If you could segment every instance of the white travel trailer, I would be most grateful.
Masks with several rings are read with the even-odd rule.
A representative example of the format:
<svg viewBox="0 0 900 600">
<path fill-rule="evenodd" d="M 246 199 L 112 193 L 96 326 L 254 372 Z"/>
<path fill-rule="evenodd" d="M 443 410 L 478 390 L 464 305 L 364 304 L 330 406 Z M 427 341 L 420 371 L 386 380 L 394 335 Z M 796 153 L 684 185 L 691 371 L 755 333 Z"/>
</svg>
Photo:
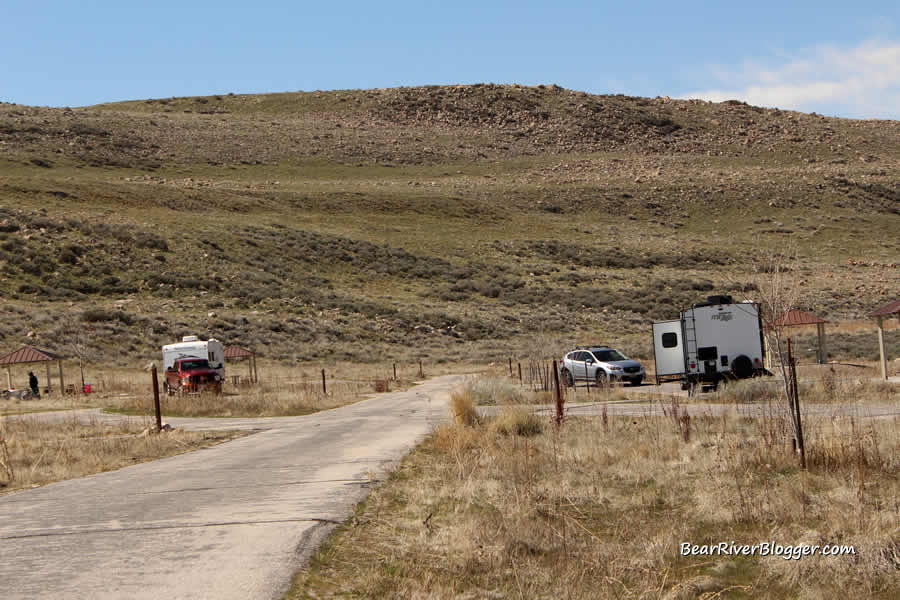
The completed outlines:
<svg viewBox="0 0 900 600">
<path fill-rule="evenodd" d="M 707 301 L 681 311 L 679 319 L 652 324 L 657 385 L 662 381 L 677 379 L 681 380 L 684 388 L 700 384 L 715 386 L 724 378 L 742 379 L 767 373 L 764 367 L 764 345 L 759 303 L 747 301 L 734 303 L 730 296 L 708 296 Z"/>
<path fill-rule="evenodd" d="M 202 341 L 196 336 L 184 336 L 182 342 L 162 346 L 163 358 L 163 371 L 167 371 L 174 366 L 175 361 L 183 358 L 194 357 L 207 359 L 211 369 L 215 370 L 223 381 L 225 376 L 225 363 L 224 348 L 221 342 L 212 338 L 206 341 Z"/>
</svg>

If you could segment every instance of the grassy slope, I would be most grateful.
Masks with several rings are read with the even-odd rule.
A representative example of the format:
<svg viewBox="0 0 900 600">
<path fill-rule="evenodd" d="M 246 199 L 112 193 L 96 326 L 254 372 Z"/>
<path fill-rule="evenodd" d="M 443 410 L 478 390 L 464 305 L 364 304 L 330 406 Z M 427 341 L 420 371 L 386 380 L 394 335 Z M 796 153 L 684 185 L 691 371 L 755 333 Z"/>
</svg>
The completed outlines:
<svg viewBox="0 0 900 600">
<path fill-rule="evenodd" d="M 81 347 L 106 360 L 128 363 L 154 357 L 159 346 L 185 334 L 211 335 L 285 358 L 450 359 L 545 354 L 587 338 L 615 341 L 638 355 L 648 352 L 647 324 L 714 290 L 752 296 L 759 266 L 770 252 L 796 252 L 800 260 L 792 273 L 803 304 L 831 319 L 857 318 L 897 294 L 900 206 L 896 185 L 900 128 L 896 122 L 852 121 L 740 105 L 589 95 L 553 87 L 453 86 L 138 101 L 74 109 L 45 109 L 0 104 L 0 292 L 0 340 L 10 349 L 25 341 L 70 353 Z"/>
</svg>

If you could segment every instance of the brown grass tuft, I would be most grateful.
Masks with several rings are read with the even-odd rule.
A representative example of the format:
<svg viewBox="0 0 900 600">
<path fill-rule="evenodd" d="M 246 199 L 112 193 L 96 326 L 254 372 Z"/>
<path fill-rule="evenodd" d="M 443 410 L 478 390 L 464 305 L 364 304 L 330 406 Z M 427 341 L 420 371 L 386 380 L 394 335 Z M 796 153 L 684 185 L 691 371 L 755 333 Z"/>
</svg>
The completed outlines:
<svg viewBox="0 0 900 600">
<path fill-rule="evenodd" d="M 489 422 L 488 429 L 493 432 L 503 435 L 516 435 L 526 437 L 537 435 L 543 432 L 544 422 L 542 419 L 526 409 L 518 407 L 505 407 L 499 414 Z"/>
<path fill-rule="evenodd" d="M 471 426 L 477 425 L 479 421 L 471 391 L 468 387 L 462 390 L 456 391 L 451 394 L 450 409 L 455 422 L 462 425 Z"/>
</svg>

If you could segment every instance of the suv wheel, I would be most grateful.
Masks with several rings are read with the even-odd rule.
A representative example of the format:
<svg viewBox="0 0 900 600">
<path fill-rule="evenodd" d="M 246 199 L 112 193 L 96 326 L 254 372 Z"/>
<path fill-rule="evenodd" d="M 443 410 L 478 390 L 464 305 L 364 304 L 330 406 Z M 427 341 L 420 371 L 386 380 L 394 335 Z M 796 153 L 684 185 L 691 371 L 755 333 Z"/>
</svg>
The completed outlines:
<svg viewBox="0 0 900 600">
<path fill-rule="evenodd" d="M 606 386 L 609 382 L 609 378 L 606 372 L 602 369 L 598 369 L 595 375 L 597 386 Z"/>
<path fill-rule="evenodd" d="M 630 385 L 633 386 L 640 386 L 642 382 L 643 378 L 636 378 L 631 380 L 630 381 Z"/>
<path fill-rule="evenodd" d="M 571 373 L 571 372 L 566 369 L 562 369 L 562 374 L 564 381 L 565 387 L 574 387 L 575 383 L 574 378 Z"/>
</svg>

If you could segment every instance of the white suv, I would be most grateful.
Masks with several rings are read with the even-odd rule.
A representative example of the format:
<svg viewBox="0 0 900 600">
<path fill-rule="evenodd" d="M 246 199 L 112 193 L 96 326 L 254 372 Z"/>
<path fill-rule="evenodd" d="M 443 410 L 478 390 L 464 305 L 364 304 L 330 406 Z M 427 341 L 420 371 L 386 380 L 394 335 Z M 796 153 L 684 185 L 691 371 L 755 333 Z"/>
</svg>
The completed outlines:
<svg viewBox="0 0 900 600">
<path fill-rule="evenodd" d="M 627 381 L 634 386 L 640 385 L 644 378 L 646 372 L 640 362 L 629 358 L 618 351 L 606 346 L 590 346 L 571 351 L 563 357 L 561 373 L 567 386 L 574 386 L 576 381 L 587 381 L 599 384 L 605 384 L 612 381 Z"/>
</svg>

